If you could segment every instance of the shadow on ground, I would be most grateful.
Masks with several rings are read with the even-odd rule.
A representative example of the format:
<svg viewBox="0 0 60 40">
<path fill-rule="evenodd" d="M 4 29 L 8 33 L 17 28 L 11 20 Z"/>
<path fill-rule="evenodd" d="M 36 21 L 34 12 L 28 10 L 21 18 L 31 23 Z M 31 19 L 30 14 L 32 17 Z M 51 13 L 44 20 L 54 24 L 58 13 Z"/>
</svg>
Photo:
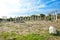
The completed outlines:
<svg viewBox="0 0 60 40">
<path fill-rule="evenodd" d="M 57 34 L 53 34 L 53 36 L 60 36 L 60 31 L 57 31 Z"/>
</svg>

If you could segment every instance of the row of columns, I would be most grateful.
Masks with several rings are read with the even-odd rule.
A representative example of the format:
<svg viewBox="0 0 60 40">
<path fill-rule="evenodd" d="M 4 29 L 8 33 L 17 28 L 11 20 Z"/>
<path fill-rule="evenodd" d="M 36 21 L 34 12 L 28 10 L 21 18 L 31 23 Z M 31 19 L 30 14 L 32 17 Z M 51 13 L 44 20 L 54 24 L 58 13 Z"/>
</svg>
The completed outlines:
<svg viewBox="0 0 60 40">
<path fill-rule="evenodd" d="M 58 20 L 57 15 L 57 11 L 54 11 L 51 15 L 51 20 L 53 21 L 57 21 Z"/>
<path fill-rule="evenodd" d="M 26 21 L 35 20 L 33 21 L 38 20 L 42 20 L 42 17 L 40 16 L 36 16 L 32 17 L 19 17 L 17 20 L 15 16 L 15 21 L 22 21 L 22 20 Z M 51 15 L 51 20 L 53 21 L 57 21 L 57 11 L 54 11 Z M 7 16 L 3 16 L 3 18 L 4 20 L 2 21 L 7 21 L 4 19 L 7 19 Z M 45 21 L 46 18 L 47 17 L 43 18 Z M 11 20 L 10 19 L 10 21 L 11 21 Z"/>
<path fill-rule="evenodd" d="M 45 16 L 43 19 L 39 16 L 35 17 L 37 16 L 33 17 L 21 17 L 17 19 L 21 21 L 24 20 L 25 21 L 29 21 L 34 20 L 32 21 L 40 20 L 38 21 L 42 20 L 45 20 L 46 18 Z M 16 18 L 15 20 L 17 21 Z"/>
</svg>

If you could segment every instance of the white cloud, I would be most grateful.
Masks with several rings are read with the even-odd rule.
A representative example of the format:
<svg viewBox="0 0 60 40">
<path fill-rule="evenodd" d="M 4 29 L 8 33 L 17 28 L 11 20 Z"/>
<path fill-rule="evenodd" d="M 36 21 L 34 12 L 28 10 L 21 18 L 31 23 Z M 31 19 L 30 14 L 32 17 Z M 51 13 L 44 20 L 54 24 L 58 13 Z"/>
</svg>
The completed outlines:
<svg viewBox="0 0 60 40">
<path fill-rule="evenodd" d="M 19 10 L 19 5 L 20 7 L 19 0 L 0 0 L 0 17 L 3 16 L 9 16 L 7 15 L 11 12 L 18 12 Z"/>
<path fill-rule="evenodd" d="M 33 9 L 36 10 L 38 8 L 43 8 L 47 6 L 44 4 L 42 4 L 38 6 L 33 6 L 34 2 L 33 4 L 33 0 L 32 2 L 28 2 L 28 0 L 27 1 L 21 0 L 0 0 L 0 17 L 4 16 L 13 16 L 12 13 L 14 14 L 17 13 L 21 13 L 19 14 L 26 12 L 24 13 L 31 11 L 33 11 Z M 41 1 L 42 0 L 39 0 L 37 3 Z M 36 0 L 34 0 L 34 1 L 35 1 Z M 24 9 L 24 7 L 25 7 L 25 8 Z M 10 15 L 10 14 L 11 14 L 12 15 Z"/>
<path fill-rule="evenodd" d="M 43 4 L 37 7 L 41 8 L 45 8 L 46 6 L 47 5 Z"/>
</svg>

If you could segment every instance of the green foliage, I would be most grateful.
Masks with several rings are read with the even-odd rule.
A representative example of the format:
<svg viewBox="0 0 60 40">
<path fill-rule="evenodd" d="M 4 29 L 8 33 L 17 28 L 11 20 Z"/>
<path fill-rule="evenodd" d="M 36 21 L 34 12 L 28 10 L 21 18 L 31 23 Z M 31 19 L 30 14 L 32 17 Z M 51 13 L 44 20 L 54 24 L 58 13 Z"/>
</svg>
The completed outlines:
<svg viewBox="0 0 60 40">
<path fill-rule="evenodd" d="M 16 36 L 16 34 L 12 32 L 13 33 L 3 32 L 0 36 L 1 37 L 2 37 L 6 40 L 10 37 L 12 37 L 12 38 Z"/>
<path fill-rule="evenodd" d="M 14 21 L 14 18 L 11 17 L 6 20 L 8 21 Z"/>
<path fill-rule="evenodd" d="M 47 20 L 51 20 L 51 14 L 48 14 L 47 19 Z"/>
<path fill-rule="evenodd" d="M 45 19 L 45 14 L 40 14 L 41 20 Z"/>
<path fill-rule="evenodd" d="M 40 20 L 37 18 L 41 18 L 41 20 L 45 20 L 43 19 L 47 18 L 47 20 L 51 20 L 51 15 L 53 13 L 48 14 L 47 16 L 44 14 L 40 14 L 39 16 L 37 15 L 26 16 L 24 17 L 22 16 L 14 18 L 11 17 L 6 20 L 9 21 L 15 21 L 15 18 L 17 22 L 18 20 L 18 22 L 22 20 L 26 21 L 33 20 Z M 60 13 L 57 14 L 59 20 L 60 17 Z M 1 19 L 0 17 L 0 22 L 3 21 L 2 17 Z"/>
<path fill-rule="evenodd" d="M 41 17 L 45 17 L 45 14 L 40 14 Z"/>
<path fill-rule="evenodd" d="M 4 33 L 1 34 L 3 35 L 0 35 L 1 36 L 6 40 L 47 40 L 49 36 L 45 35 L 35 34 L 30 34 L 24 35 L 20 35 L 13 33 L 4 32 Z"/>
<path fill-rule="evenodd" d="M 60 13 L 56 14 L 58 15 L 58 20 L 60 17 Z"/>
<path fill-rule="evenodd" d="M 30 34 L 26 35 L 26 39 L 29 40 L 47 40 L 47 38 L 48 36 L 37 34 L 31 34 L 29 35 Z"/>
</svg>

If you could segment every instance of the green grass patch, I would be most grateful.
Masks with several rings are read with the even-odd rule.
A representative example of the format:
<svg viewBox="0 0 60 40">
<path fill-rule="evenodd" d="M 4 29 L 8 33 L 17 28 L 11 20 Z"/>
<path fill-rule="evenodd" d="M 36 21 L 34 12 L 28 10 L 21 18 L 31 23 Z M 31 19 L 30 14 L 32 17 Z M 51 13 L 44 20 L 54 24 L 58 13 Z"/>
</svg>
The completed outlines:
<svg viewBox="0 0 60 40">
<path fill-rule="evenodd" d="M 49 36 L 50 35 L 44 35 L 36 34 L 32 34 L 20 35 L 13 33 L 12 33 L 5 32 L 0 35 L 0 36 L 4 38 L 6 40 L 47 40 Z"/>
</svg>

